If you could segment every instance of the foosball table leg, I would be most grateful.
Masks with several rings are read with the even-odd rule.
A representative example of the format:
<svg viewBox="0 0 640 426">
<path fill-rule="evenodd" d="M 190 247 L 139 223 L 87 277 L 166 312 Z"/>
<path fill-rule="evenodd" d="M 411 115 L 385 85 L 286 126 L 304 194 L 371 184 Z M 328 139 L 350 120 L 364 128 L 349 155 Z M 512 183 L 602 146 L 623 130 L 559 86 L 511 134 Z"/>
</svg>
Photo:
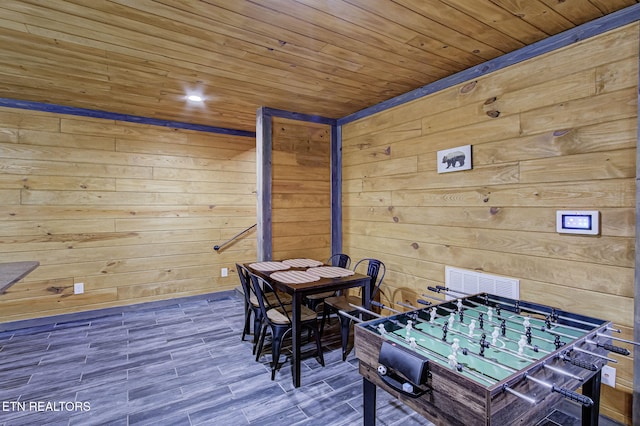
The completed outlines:
<svg viewBox="0 0 640 426">
<path fill-rule="evenodd" d="M 583 384 L 582 389 L 582 394 L 589 397 L 593 400 L 593 405 L 588 407 L 584 406 L 582 408 L 582 426 L 597 426 L 599 419 L 600 394 L 601 384 L 601 371 L 599 370 L 594 376 Z"/>
<path fill-rule="evenodd" d="M 376 385 L 372 382 L 365 378 L 363 378 L 363 421 L 364 426 L 375 426 L 376 420 Z"/>
</svg>

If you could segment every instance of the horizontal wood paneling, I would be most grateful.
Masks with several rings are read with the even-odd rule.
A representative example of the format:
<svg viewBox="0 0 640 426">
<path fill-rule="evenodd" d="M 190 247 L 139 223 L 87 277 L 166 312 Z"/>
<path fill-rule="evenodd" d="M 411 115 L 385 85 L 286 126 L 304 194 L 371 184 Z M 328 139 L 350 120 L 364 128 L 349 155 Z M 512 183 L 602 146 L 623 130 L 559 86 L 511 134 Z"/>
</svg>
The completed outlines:
<svg viewBox="0 0 640 426">
<path fill-rule="evenodd" d="M 637 124 L 638 26 L 633 25 L 511 67 L 349 124 L 343 127 L 343 247 L 352 257 L 378 257 L 387 264 L 383 300 L 415 304 L 429 286 L 443 284 L 445 265 L 519 278 L 521 298 L 609 320 L 632 336 L 634 314 L 635 214 Z M 632 391 L 633 363 L 629 357 L 617 366 L 618 384 L 616 390 L 607 389 L 601 413 L 629 424 L 631 420 L 629 396 Z M 559 235 L 555 230 L 555 211 L 561 209 L 600 210 L 602 219 L 601 236 Z M 436 151 L 468 144 L 472 144 L 473 170 L 438 175 Z"/>
<path fill-rule="evenodd" d="M 0 297 L 0 322 L 172 298 L 231 289 L 238 285 L 235 263 L 256 259 L 255 232 L 251 232 L 218 253 L 211 249 L 256 222 L 255 186 L 255 139 L 104 120 L 0 108 L 1 133 L 12 137 L 0 139 L 1 168 L 0 179 L 0 250 L 3 261 L 34 259 L 40 261 L 40 267 Z M 73 295 L 73 285 L 76 281 L 85 283 L 85 294 Z M 222 266 L 230 269 L 229 277 L 219 276 Z"/>
<path fill-rule="evenodd" d="M 325 260 L 330 256 L 331 246 L 330 149 L 330 126 L 274 117 L 272 129 L 272 227 L 273 243 L 272 247 L 274 259 L 284 259 L 294 257 L 314 257 L 319 260 Z"/>
</svg>

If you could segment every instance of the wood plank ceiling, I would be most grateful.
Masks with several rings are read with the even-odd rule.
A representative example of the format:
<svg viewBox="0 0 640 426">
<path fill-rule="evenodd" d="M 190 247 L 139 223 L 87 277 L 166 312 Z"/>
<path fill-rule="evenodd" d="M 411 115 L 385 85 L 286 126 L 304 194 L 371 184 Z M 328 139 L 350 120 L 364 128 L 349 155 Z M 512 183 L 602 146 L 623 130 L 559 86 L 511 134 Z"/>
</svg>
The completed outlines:
<svg viewBox="0 0 640 426">
<path fill-rule="evenodd" d="M 256 108 L 264 106 L 337 119 L 455 73 L 634 4 L 636 0 L 205 0 L 3 0 L 0 5 L 0 97 L 33 101 L 240 130 L 254 131 Z M 188 104 L 184 97 L 194 91 L 206 98 L 203 104 Z"/>
</svg>

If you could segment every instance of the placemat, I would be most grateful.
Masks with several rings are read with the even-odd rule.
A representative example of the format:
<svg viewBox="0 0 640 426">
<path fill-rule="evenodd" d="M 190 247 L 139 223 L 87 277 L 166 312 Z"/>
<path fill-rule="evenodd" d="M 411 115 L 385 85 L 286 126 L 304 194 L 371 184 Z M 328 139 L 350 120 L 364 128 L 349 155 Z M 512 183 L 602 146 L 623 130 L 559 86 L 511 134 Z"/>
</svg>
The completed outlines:
<svg viewBox="0 0 640 426">
<path fill-rule="evenodd" d="M 304 271 L 285 271 L 283 272 L 275 272 L 270 275 L 270 278 L 279 281 L 283 283 L 294 284 L 299 284 L 311 282 L 316 281 L 321 278 L 317 275 L 310 274 Z"/>
<path fill-rule="evenodd" d="M 291 267 L 297 267 L 301 268 L 308 267 L 314 267 L 323 265 L 323 262 L 318 261 L 313 259 L 301 258 L 297 258 L 299 259 L 291 259 L 283 260 L 282 262 Z"/>
<path fill-rule="evenodd" d="M 290 268 L 290 266 L 282 262 L 268 261 L 259 262 L 248 265 L 253 269 L 263 272 L 268 272 L 272 271 L 285 270 Z"/>
<path fill-rule="evenodd" d="M 305 271 L 311 274 L 316 275 L 325 278 L 334 278 L 343 277 L 347 276 L 354 275 L 354 271 L 344 268 L 340 267 L 328 266 L 322 266 L 318 267 L 310 268 Z"/>
</svg>

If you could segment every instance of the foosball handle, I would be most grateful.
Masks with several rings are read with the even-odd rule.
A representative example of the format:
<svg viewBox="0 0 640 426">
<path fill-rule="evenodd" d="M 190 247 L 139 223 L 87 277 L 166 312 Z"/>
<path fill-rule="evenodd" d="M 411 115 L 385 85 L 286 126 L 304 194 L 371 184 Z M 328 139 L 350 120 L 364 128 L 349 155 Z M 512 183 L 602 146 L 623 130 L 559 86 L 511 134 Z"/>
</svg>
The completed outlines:
<svg viewBox="0 0 640 426">
<path fill-rule="evenodd" d="M 438 285 L 435 287 L 440 290 L 445 290 L 446 292 L 447 288 L 444 286 Z"/>
<path fill-rule="evenodd" d="M 573 391 L 553 385 L 552 391 L 557 392 L 564 396 L 564 397 L 582 404 L 583 406 L 587 407 L 591 407 L 594 403 L 592 399 L 588 397 Z"/>
<path fill-rule="evenodd" d="M 576 366 L 592 371 L 597 371 L 598 367 L 593 363 L 588 362 L 579 360 L 580 359 L 574 359 L 567 356 L 563 357 L 562 358 L 562 359 Z"/>
<path fill-rule="evenodd" d="M 371 302 L 370 300 L 370 304 L 376 307 L 383 308 L 385 308 L 385 306 L 381 303 L 377 301 L 372 300 Z"/>
<path fill-rule="evenodd" d="M 630 351 L 628 349 L 621 347 L 609 344 L 599 344 L 597 345 L 607 350 L 615 353 L 618 354 L 627 356 L 630 355 Z"/>
<path fill-rule="evenodd" d="M 432 304 L 432 303 L 427 301 L 423 299 L 417 299 L 417 303 L 428 306 Z"/>
<path fill-rule="evenodd" d="M 440 293 L 441 289 L 436 287 L 428 286 L 427 289 L 433 292 Z"/>
</svg>

